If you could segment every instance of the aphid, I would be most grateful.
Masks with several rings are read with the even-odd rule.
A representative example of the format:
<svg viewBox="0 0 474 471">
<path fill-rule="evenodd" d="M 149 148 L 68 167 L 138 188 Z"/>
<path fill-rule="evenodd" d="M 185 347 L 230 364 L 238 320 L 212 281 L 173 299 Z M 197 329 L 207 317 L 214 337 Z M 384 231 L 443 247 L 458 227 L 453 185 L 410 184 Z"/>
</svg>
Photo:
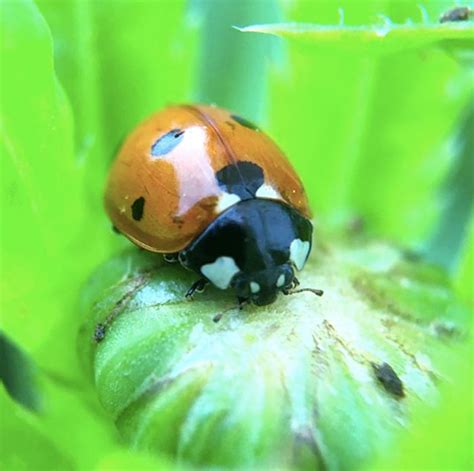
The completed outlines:
<svg viewBox="0 0 474 471">
<path fill-rule="evenodd" d="M 455 7 L 447 11 L 441 15 L 440 19 L 440 23 L 451 22 L 468 21 L 472 14 L 472 9 L 466 6 L 461 6 L 459 7 Z"/>
<path fill-rule="evenodd" d="M 405 394 L 403 384 L 401 380 L 392 367 L 387 363 L 385 362 L 381 364 L 372 363 L 373 370 L 377 379 L 381 384 L 387 392 L 399 398 L 405 397 Z"/>
</svg>

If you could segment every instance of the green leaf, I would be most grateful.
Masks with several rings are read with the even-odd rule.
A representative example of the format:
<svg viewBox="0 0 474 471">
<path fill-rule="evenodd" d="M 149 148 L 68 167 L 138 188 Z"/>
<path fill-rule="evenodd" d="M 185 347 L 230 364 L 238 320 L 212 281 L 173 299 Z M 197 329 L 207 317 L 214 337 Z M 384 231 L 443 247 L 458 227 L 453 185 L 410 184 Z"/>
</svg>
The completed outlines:
<svg viewBox="0 0 474 471">
<path fill-rule="evenodd" d="M 442 49 L 430 47 L 428 39 L 423 49 L 412 49 L 398 33 L 393 37 L 392 54 L 370 54 L 362 49 L 345 53 L 336 43 L 300 42 L 295 34 L 287 38 L 287 60 L 283 67 L 273 68 L 270 81 L 270 132 L 287 153 L 302 177 L 317 218 L 325 224 L 342 221 L 349 216 L 361 217 L 368 230 L 413 247 L 420 246 L 430 232 L 440 212 L 440 202 L 434 197 L 441 182 L 449 171 L 449 165 L 456 152 L 450 136 L 457 132 L 458 116 L 474 92 L 470 73 Z M 401 23 L 421 15 L 414 2 L 342 2 L 347 26 L 350 30 L 375 19 L 379 15 L 389 15 Z M 293 2 L 287 12 L 287 19 L 299 21 L 309 18 L 337 22 L 337 10 L 332 2 Z M 422 37 L 432 27 L 427 23 L 419 33 Z M 342 44 L 358 43 L 346 36 Z M 465 32 L 466 27 L 453 26 L 455 31 Z M 346 25 L 337 28 L 343 35 Z"/>
<path fill-rule="evenodd" d="M 119 121 L 116 108 L 105 111 L 102 103 L 103 89 L 110 88 L 109 81 L 120 82 L 103 71 L 105 64 L 98 55 L 99 48 L 104 54 L 106 48 L 97 43 L 97 28 L 106 26 L 106 21 L 96 23 L 97 5 L 87 2 L 40 3 L 52 26 L 55 43 L 54 52 L 51 31 L 33 1 L 22 1 L 2 3 L 2 70 L 8 71 L 2 78 L 1 102 L 2 194 L 1 205 L 2 329 L 33 358 L 40 372 L 41 417 L 30 416 L 35 430 L 30 432 L 27 421 L 2 424 L 6 445 L 2 458 L 8 469 L 58 466 L 62 469 L 92 469 L 98 463 L 105 467 L 114 454 L 128 456 L 117 443 L 113 427 L 101 413 L 84 381 L 76 353 L 78 287 L 94 265 L 125 242 L 113 234 L 102 207 L 102 191 L 108 164 L 118 142 L 109 142 L 107 132 L 112 128 L 121 133 L 128 131 L 110 124 Z M 152 101 L 161 90 L 149 76 L 146 82 L 139 83 L 142 100 L 138 103 L 129 92 L 125 117 L 134 121 L 161 103 Z M 161 41 L 168 53 L 154 67 L 166 69 L 170 85 L 182 94 L 187 73 L 175 79 L 166 61 L 171 58 L 184 64 L 178 71 L 189 67 L 187 47 L 175 57 L 168 45 L 174 40 L 167 29 L 152 38 Z M 34 392 L 31 382 L 16 383 L 20 396 L 28 397 Z M 131 33 L 127 45 L 138 48 L 145 36 Z M 153 56 L 155 43 L 151 42 L 148 50 L 143 47 L 142 66 Z M 25 452 L 20 435 L 31 440 L 32 449 Z M 130 4 L 120 12 L 123 23 L 132 9 Z M 126 460 L 144 468 L 139 459 L 131 456 Z M 176 2 L 170 10 L 176 16 L 182 14 Z M 56 69 L 66 88 L 67 98 L 56 76 Z M 146 33 L 150 37 L 153 26 L 151 21 Z M 139 10 L 133 27 L 138 30 Z"/>
<path fill-rule="evenodd" d="M 201 17 L 202 27 L 201 42 L 196 91 L 195 95 L 198 102 L 213 103 L 239 113 L 252 120 L 260 120 L 266 111 L 266 98 L 268 76 L 267 72 L 270 65 L 270 59 L 274 59 L 278 51 L 278 43 L 276 38 L 247 36 L 239 34 L 232 26 L 236 24 L 245 24 L 258 21 L 277 21 L 281 15 L 276 0 L 260 0 L 256 2 L 251 0 L 214 2 L 195 0 L 194 12 Z"/>
<path fill-rule="evenodd" d="M 285 16 L 288 21 L 277 23 L 255 24 L 236 28 L 241 31 L 275 35 L 309 44 L 313 44 L 321 48 L 331 48 L 341 52 L 373 54 L 383 54 L 435 46 L 443 46 L 464 47 L 471 50 L 474 46 L 474 24 L 471 13 L 467 19 L 447 22 L 439 21 L 444 13 L 453 9 L 452 2 L 444 0 L 422 3 L 410 0 L 402 2 L 395 0 L 365 0 L 355 3 L 350 0 L 341 0 L 337 5 L 328 0 L 313 2 L 297 0 L 290 3 L 281 2 L 286 7 Z M 313 23 L 308 23 L 309 18 L 316 19 Z"/>
<path fill-rule="evenodd" d="M 103 234 L 109 235 L 104 241 L 103 252 L 110 252 L 113 242 L 107 230 L 110 226 L 101 204 L 108 168 L 124 138 L 137 123 L 145 117 L 169 103 L 187 101 L 191 93 L 192 83 L 192 70 L 195 66 L 195 32 L 185 14 L 185 2 L 181 0 L 170 2 L 118 2 L 111 9 L 109 4 L 97 2 L 40 0 L 39 4 L 52 30 L 55 47 L 55 59 L 59 76 L 70 99 L 75 118 L 76 155 L 84 167 L 86 178 L 85 196 L 89 216 Z M 157 29 L 157 18 L 160 25 Z"/>
<path fill-rule="evenodd" d="M 454 146 L 456 150 L 456 154 L 451 165 L 451 169 L 440 191 L 443 206 L 438 223 L 431 238 L 427 243 L 425 250 L 430 261 L 441 264 L 451 271 L 459 266 L 460 259 L 465 242 L 468 237 L 469 226 L 474 206 L 474 100 L 471 100 L 459 118 L 457 134 L 454 139 Z"/>
<path fill-rule="evenodd" d="M 2 66 L 9 71 L 2 83 L 2 227 L 2 263 L 4 267 L 2 293 L 2 311 L 11 313 L 3 318 L 5 331 L 45 366 L 77 376 L 74 351 L 71 347 L 77 326 L 74 311 L 77 289 L 87 272 L 118 245 L 102 208 L 102 193 L 108 164 L 121 138 L 137 121 L 169 100 L 182 100 L 189 91 L 189 71 L 193 64 L 188 32 L 183 17 L 183 2 L 132 5 L 126 2 L 111 11 L 107 6 L 85 2 L 39 2 L 51 22 L 55 39 L 55 53 L 49 28 L 33 2 L 23 1 L 6 3 L 3 16 Z M 152 20 L 143 25 L 141 19 L 160 16 L 167 20 L 158 35 Z M 54 67 L 54 59 L 70 98 L 68 102 L 58 81 Z M 134 56 L 133 66 L 122 58 Z M 35 73 L 34 84 L 29 78 L 33 69 Z M 160 86 L 156 86 L 156 77 L 160 77 Z M 104 39 L 114 36 L 113 43 Z M 125 25 L 115 30 L 117 24 Z M 70 105 L 74 112 L 74 123 Z"/>
<path fill-rule="evenodd" d="M 38 422 L 38 418 L 17 404 L 9 397 L 4 388 L 0 386 L 0 409 L 2 413 L 2 425 L 0 429 L 0 467 L 5 470 L 50 469 L 53 462 L 57 469 L 70 470 L 75 469 L 67 456 L 62 453 L 44 432 Z M 8 414 L 3 412 L 8 410 Z"/>
<path fill-rule="evenodd" d="M 39 377 L 43 400 L 40 414 L 33 414 L 12 401 L 3 389 L 0 390 L 0 409 L 2 413 L 2 427 L 0 427 L 0 466 L 7 470 L 30 469 L 96 469 L 107 469 L 120 458 L 124 465 L 128 462 L 135 469 L 169 469 L 175 469 L 168 462 L 147 455 L 133 454 L 127 451 L 120 445 L 111 423 L 105 420 L 94 396 L 65 379 L 51 374 L 43 374 Z"/>
<path fill-rule="evenodd" d="M 186 17 L 186 0 L 179 0 L 171 2 L 156 1 L 138 2 L 119 2 L 112 7 L 106 2 L 97 2 L 93 4 L 97 43 L 95 50 L 100 67 L 102 106 L 102 122 L 106 137 L 106 144 L 110 152 L 106 158 L 110 162 L 116 148 L 137 122 L 165 105 L 189 100 L 192 88 L 192 72 L 195 65 L 195 33 Z"/>
<path fill-rule="evenodd" d="M 74 469 L 92 469 L 103 456 L 122 450 L 114 427 L 105 416 L 90 388 L 48 371 L 42 375 L 40 384 L 43 400 L 43 405 L 38 423 L 42 431 L 47 434 L 51 441 L 67 456 L 69 461 L 74 464 Z"/>
<path fill-rule="evenodd" d="M 471 308 L 474 309 L 474 233 L 474 215 L 471 213 L 471 221 L 470 225 L 463 249 L 462 257 L 461 258 L 462 262 L 455 277 L 456 286 L 460 295 Z"/>
<path fill-rule="evenodd" d="M 342 25 L 325 25 L 294 23 L 283 23 L 254 25 L 238 28 L 242 32 L 264 33 L 271 34 L 291 39 L 310 42 L 321 48 L 329 46 L 336 46 L 349 52 L 356 53 L 371 53 L 384 54 L 440 45 L 453 40 L 462 41 L 466 48 L 474 48 L 474 24 L 470 22 L 462 23 L 426 24 L 394 24 L 386 17 L 383 22 L 377 25 L 348 26 Z"/>
<path fill-rule="evenodd" d="M 470 316 L 456 301 L 445 276 L 435 268 L 408 261 L 398 250 L 377 241 L 351 245 L 319 244 L 315 250 L 316 255 L 301 275 L 302 286 L 323 288 L 326 294 L 320 299 L 309 293 L 282 297 L 269 307 L 247 307 L 242 311 L 233 308 L 232 294 L 211 288 L 191 303 L 182 298 L 195 277 L 180 268 L 157 261 L 155 257 L 132 248 L 99 268 L 84 291 L 84 320 L 80 343 L 84 361 L 93 376 L 101 402 L 116 422 L 123 437 L 135 448 L 162 453 L 194 465 L 256 468 L 333 469 L 353 469 L 386 452 L 407 427 L 422 404 L 438 405 L 438 385 L 449 380 L 451 361 L 459 361 L 458 347 L 464 344 Z M 402 383 L 403 393 L 377 379 L 375 370 L 385 363 L 391 366 Z M 91 342 L 98 323 L 106 324 L 105 340 L 95 345 Z M 212 318 L 223 311 L 225 315 L 218 324 Z"/>
<path fill-rule="evenodd" d="M 70 108 L 54 73 L 51 37 L 48 27 L 34 4 L 28 1 L 4 3 L 2 18 L 2 67 L 9 72 L 2 77 L 1 107 L 2 183 L 1 215 L 2 219 L 1 243 L 2 255 L 2 318 L 4 330 L 18 343 L 29 351 L 38 353 L 48 363 L 47 356 L 57 368 L 60 361 L 53 353 L 53 343 L 48 346 L 49 352 L 41 351 L 54 334 L 54 328 L 65 314 L 65 306 L 72 310 L 75 295 L 74 290 L 91 266 L 90 248 L 84 246 L 79 228 L 86 233 L 92 225 L 87 220 L 81 185 L 83 173 L 74 156 L 72 119 Z M 74 325 L 69 325 L 69 335 L 73 338 Z"/>
<path fill-rule="evenodd" d="M 20 348 L 12 342 L 0 331 L 0 356 L 1 360 L 0 367 L 0 379 L 10 396 L 25 407 L 35 411 L 40 410 L 41 399 L 37 385 L 37 376 L 38 372 L 34 364 Z"/>
<path fill-rule="evenodd" d="M 158 459 L 150 454 L 133 451 L 122 450 L 120 451 L 109 453 L 104 455 L 95 468 L 98 471 L 115 471 L 119 470 L 148 471 L 185 471 L 190 469 L 183 465 L 179 465 L 163 458 Z"/>
<path fill-rule="evenodd" d="M 110 158 L 115 149 L 106 142 L 103 123 L 101 77 L 100 62 L 98 52 L 97 31 L 98 25 L 94 17 L 94 2 L 75 0 L 55 1 L 41 0 L 37 2 L 51 30 L 53 38 L 55 70 L 67 94 L 74 117 L 74 145 L 75 157 L 80 166 L 84 168 L 87 188 L 84 193 L 88 203 L 88 209 L 91 220 L 100 221 L 102 227 L 105 222 L 101 205 L 96 203 L 102 200 L 102 189 Z M 104 242 L 110 245 L 110 240 L 103 237 Z"/>
</svg>

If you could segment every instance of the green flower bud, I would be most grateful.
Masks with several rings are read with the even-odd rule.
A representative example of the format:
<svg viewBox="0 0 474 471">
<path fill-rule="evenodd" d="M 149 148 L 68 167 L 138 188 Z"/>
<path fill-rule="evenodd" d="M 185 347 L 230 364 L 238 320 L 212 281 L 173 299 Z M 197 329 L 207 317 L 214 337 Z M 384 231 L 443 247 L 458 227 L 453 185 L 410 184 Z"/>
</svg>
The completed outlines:
<svg viewBox="0 0 474 471">
<path fill-rule="evenodd" d="M 300 276 L 301 286 L 325 290 L 321 298 L 308 291 L 280 297 L 274 304 L 263 307 L 247 306 L 240 312 L 232 293 L 209 288 L 189 302 L 183 296 L 196 277 L 178 266 L 162 262 L 158 256 L 131 249 L 104 264 L 89 281 L 83 296 L 84 323 L 80 333 L 80 351 L 95 382 L 101 402 L 113 418 L 122 435 L 132 447 L 167 455 L 195 465 L 268 469 L 353 469 L 388 451 L 396 436 L 409 426 L 413 413 L 420 404 L 438 404 L 438 385 L 449 380 L 449 366 L 465 338 L 466 312 L 455 301 L 443 274 L 382 243 L 376 242 L 357 246 L 333 245 L 315 247 L 313 256 Z M 213 320 L 218 313 L 224 313 L 219 323 Z"/>
</svg>

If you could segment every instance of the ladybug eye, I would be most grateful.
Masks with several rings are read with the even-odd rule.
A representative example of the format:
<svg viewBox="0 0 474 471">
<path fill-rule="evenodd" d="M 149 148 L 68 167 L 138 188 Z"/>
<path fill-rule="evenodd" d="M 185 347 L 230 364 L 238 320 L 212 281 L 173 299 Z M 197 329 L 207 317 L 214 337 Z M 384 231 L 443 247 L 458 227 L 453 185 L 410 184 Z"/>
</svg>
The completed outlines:
<svg viewBox="0 0 474 471">
<path fill-rule="evenodd" d="M 173 129 L 159 138 L 154 143 L 151 148 L 151 154 L 153 157 L 157 157 L 165 155 L 172 151 L 182 140 L 185 131 L 180 129 Z"/>
</svg>

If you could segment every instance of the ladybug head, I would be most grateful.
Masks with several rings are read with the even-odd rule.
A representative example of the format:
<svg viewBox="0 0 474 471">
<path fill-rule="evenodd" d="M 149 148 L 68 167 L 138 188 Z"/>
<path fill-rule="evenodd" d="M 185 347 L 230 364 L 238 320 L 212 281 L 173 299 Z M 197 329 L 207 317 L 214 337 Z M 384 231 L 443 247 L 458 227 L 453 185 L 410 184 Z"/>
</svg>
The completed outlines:
<svg viewBox="0 0 474 471">
<path fill-rule="evenodd" d="M 240 272 L 233 278 L 231 286 L 235 289 L 238 299 L 247 300 L 258 306 L 268 305 L 274 302 L 279 292 L 283 292 L 288 290 L 293 286 L 295 277 L 293 267 L 288 263 L 282 265 L 269 268 L 256 272 Z"/>
<path fill-rule="evenodd" d="M 302 270 L 311 249 L 312 223 L 283 202 L 256 198 L 242 201 L 233 205 L 217 217 L 180 255 L 180 262 L 186 267 L 202 275 L 219 289 L 233 288 L 238 298 L 259 305 L 266 305 L 272 303 L 280 292 L 286 293 L 297 284 L 294 270 Z"/>
</svg>

